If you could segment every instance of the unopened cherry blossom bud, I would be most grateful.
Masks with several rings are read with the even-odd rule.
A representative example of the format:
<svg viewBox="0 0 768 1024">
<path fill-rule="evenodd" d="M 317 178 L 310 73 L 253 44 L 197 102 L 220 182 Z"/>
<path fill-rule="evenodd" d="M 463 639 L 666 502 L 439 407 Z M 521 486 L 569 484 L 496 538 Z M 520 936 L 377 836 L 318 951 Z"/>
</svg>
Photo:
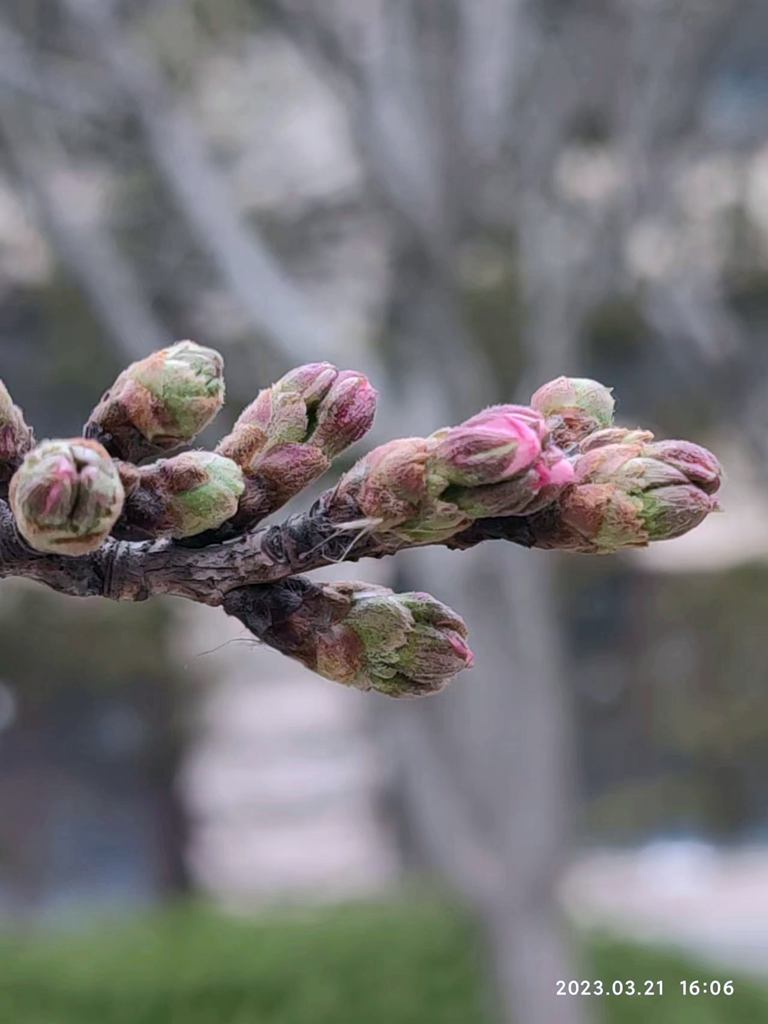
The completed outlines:
<svg viewBox="0 0 768 1024">
<path fill-rule="evenodd" d="M 532 466 L 542 451 L 541 432 L 544 428 L 543 419 L 539 418 L 532 423 L 533 413 L 528 409 L 523 417 L 511 407 L 496 407 L 456 427 L 438 431 L 431 436 L 429 464 L 430 484 L 442 490 L 446 484 L 471 487 L 497 483 L 508 480 Z"/>
<path fill-rule="evenodd" d="M 30 452 L 11 481 L 10 500 L 20 534 L 35 550 L 73 556 L 84 555 L 99 548 L 111 531 L 123 508 L 124 492 L 117 468 L 106 450 L 96 442 L 82 439 L 45 441 Z"/>
<path fill-rule="evenodd" d="M 546 418 L 556 444 L 564 446 L 578 442 L 588 434 L 612 426 L 615 402 L 609 389 L 595 380 L 562 376 L 545 384 L 534 393 L 531 400 L 532 407 Z"/>
<path fill-rule="evenodd" d="M 235 516 L 245 489 L 245 482 L 241 468 L 229 459 L 207 451 L 190 451 L 139 469 L 128 467 L 129 478 L 125 477 L 125 468 L 121 465 L 127 496 L 121 525 L 127 530 L 150 537 L 169 537 L 178 539 L 195 536 L 206 531 L 217 529 Z"/>
<path fill-rule="evenodd" d="M 223 359 L 217 352 L 190 341 L 182 341 L 133 364 L 122 373 L 94 411 L 86 427 L 87 436 L 103 442 L 117 457 L 135 462 L 152 454 L 173 449 L 190 442 L 208 425 L 221 409 L 224 400 Z"/>
<path fill-rule="evenodd" d="M 322 428 L 320 448 L 327 442 L 325 454 L 332 457 L 369 429 L 375 409 L 375 393 L 363 376 L 352 371 L 339 371 L 330 363 L 313 363 L 293 369 L 269 388 L 262 390 L 254 401 L 242 413 L 229 436 L 218 446 L 220 452 L 236 459 L 248 472 L 262 452 L 285 443 L 309 443 L 318 429 Z M 345 442 L 341 435 L 345 429 L 354 436 Z"/>
<path fill-rule="evenodd" d="M 354 371 L 341 371 L 317 407 L 315 427 L 311 435 L 311 443 L 321 449 L 328 458 L 332 459 L 361 438 L 371 429 L 375 415 L 377 403 L 377 393 L 365 376 Z"/>
<path fill-rule="evenodd" d="M 338 379 L 340 372 L 333 364 L 326 362 L 315 362 L 296 367 L 287 373 L 272 387 L 276 390 L 286 393 L 294 393 L 300 396 L 309 409 L 313 410 L 328 393 L 334 382 Z M 342 371 L 345 373 L 353 371 Z"/>
<path fill-rule="evenodd" d="M 641 516 L 650 541 L 678 538 L 696 527 L 712 512 L 719 509 L 717 501 L 694 484 L 677 484 L 643 492 Z"/>
<path fill-rule="evenodd" d="M 393 525 L 418 515 L 428 498 L 427 476 L 428 444 L 424 438 L 404 438 L 391 441 L 374 449 L 356 463 L 348 473 L 343 476 L 337 488 L 337 493 L 343 497 L 349 497 L 356 505 L 361 515 L 388 525 Z"/>
<path fill-rule="evenodd" d="M 708 493 L 716 493 L 721 485 L 722 471 L 719 461 L 711 452 L 699 445 L 690 442 L 678 440 L 652 442 L 646 446 L 644 452 L 647 456 L 659 460 L 678 469 L 689 481 Z"/>
<path fill-rule="evenodd" d="M 720 463 L 712 453 L 701 446 L 686 441 L 653 441 L 633 440 L 629 442 L 603 445 L 586 451 L 575 459 L 576 479 L 583 482 L 616 482 L 625 485 L 627 490 L 647 490 L 667 484 L 691 483 L 711 495 L 719 489 L 722 473 Z"/>
<path fill-rule="evenodd" d="M 543 444 L 548 438 L 549 431 L 545 418 L 542 413 L 529 406 L 510 404 L 499 404 L 487 408 L 467 419 L 462 425 L 468 428 L 485 428 L 493 430 L 502 431 L 509 429 L 510 424 L 515 425 L 522 423 L 529 427 Z"/>
<path fill-rule="evenodd" d="M 362 690 L 373 689 L 392 697 L 419 696 L 439 691 L 458 673 L 472 665 L 473 656 L 466 642 L 466 627 L 460 617 L 446 606 L 425 594 L 395 594 L 385 588 L 354 584 L 330 584 L 323 587 L 324 592 L 345 598 L 349 603 L 348 611 L 341 622 L 318 635 L 316 669 L 320 674 Z"/>
<path fill-rule="evenodd" d="M 32 430 L 26 423 L 22 412 L 14 403 L 4 383 L 0 380 L 0 484 L 6 484 L 18 467 L 22 459 L 34 447 L 34 438 Z"/>
<path fill-rule="evenodd" d="M 467 629 L 462 619 L 448 607 L 425 593 L 396 594 L 386 588 L 360 583 L 316 583 L 298 575 L 289 580 L 260 586 L 251 586 L 229 591 L 222 602 L 226 612 L 237 617 L 258 639 L 330 679 L 364 691 L 374 690 L 393 697 L 429 695 L 442 689 L 456 674 L 473 664 L 473 655 L 467 644 Z"/>
</svg>

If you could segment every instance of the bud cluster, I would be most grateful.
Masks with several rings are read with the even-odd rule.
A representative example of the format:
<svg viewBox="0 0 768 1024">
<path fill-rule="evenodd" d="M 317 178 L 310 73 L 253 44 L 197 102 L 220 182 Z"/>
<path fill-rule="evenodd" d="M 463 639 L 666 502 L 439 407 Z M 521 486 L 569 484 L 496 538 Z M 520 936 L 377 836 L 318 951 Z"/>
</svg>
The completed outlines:
<svg viewBox="0 0 768 1024">
<path fill-rule="evenodd" d="M 537 390 L 528 406 L 499 404 L 428 436 L 396 439 L 364 455 L 307 513 L 234 544 L 238 572 L 251 557 L 287 576 L 306 556 L 309 569 L 328 562 L 341 542 L 343 558 L 385 554 L 403 546 L 440 543 L 462 548 L 495 536 L 542 547 L 599 554 L 684 535 L 716 508 L 722 468 L 710 451 L 685 441 L 656 441 L 649 431 L 614 427 L 611 391 L 594 380 L 560 377 Z M 163 538 L 200 547 L 244 532 L 305 488 L 329 468 L 331 461 L 372 427 L 377 394 L 363 375 L 318 362 L 298 367 L 260 393 L 214 452 L 190 451 L 143 466 L 140 462 L 191 442 L 219 411 L 224 397 L 223 364 L 218 353 L 185 340 L 125 369 L 91 415 L 84 438 L 34 443 L 30 429 L 0 381 L 0 486 L 10 479 L 9 498 L 19 533 L 35 550 L 80 557 L 98 549 L 109 536 Z M 472 662 L 465 625 L 456 613 L 425 593 L 396 594 L 385 588 L 354 583 L 316 584 L 297 575 L 257 586 L 222 585 L 215 596 L 261 640 L 329 678 L 355 688 L 400 697 L 435 693 Z M 147 548 L 174 566 L 172 543 Z"/>
<path fill-rule="evenodd" d="M 220 443 L 216 452 L 238 463 L 245 475 L 247 491 L 241 505 L 240 520 L 252 524 L 283 505 L 326 471 L 335 457 L 370 430 L 375 415 L 377 395 L 365 376 L 354 371 L 340 371 L 328 363 L 312 363 L 294 369 L 269 388 L 261 391 L 254 402 L 241 414 L 231 434 Z"/>
<path fill-rule="evenodd" d="M 411 543 L 437 543 L 465 529 L 473 520 L 493 516 L 529 515 L 554 501 L 574 479 L 572 464 L 558 447 L 550 442 L 549 427 L 540 413 L 524 406 L 500 405 L 478 414 L 458 426 L 437 431 L 428 438 L 407 438 L 386 443 L 365 456 L 343 477 L 330 499 L 331 511 L 342 510 L 368 521 L 377 532 L 390 533 Z"/>
<path fill-rule="evenodd" d="M 86 437 L 99 441 L 116 457 L 133 462 L 177 448 L 192 441 L 220 411 L 224 400 L 223 359 L 217 352 L 190 341 L 183 341 L 152 354 L 123 371 L 95 409 L 85 429 Z"/>
<path fill-rule="evenodd" d="M 574 459 L 575 484 L 562 495 L 554 512 L 548 513 L 549 527 L 545 546 L 588 553 L 613 553 L 623 548 L 644 546 L 653 541 L 675 538 L 687 533 L 702 522 L 707 515 L 719 507 L 715 495 L 720 486 L 721 468 L 715 456 L 704 447 L 685 441 L 655 441 L 648 431 L 613 429 L 593 433 L 583 440 Z"/>
</svg>

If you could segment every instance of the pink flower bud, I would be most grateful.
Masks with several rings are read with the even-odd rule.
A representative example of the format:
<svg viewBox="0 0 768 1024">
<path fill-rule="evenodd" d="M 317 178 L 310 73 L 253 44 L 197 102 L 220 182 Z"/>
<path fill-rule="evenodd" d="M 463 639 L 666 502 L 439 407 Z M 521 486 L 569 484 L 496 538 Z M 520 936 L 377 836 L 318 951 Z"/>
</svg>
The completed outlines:
<svg viewBox="0 0 768 1024">
<path fill-rule="evenodd" d="M 642 518 L 650 541 L 677 538 L 694 529 L 712 512 L 718 510 L 717 500 L 694 484 L 679 484 L 648 491 L 642 495 Z"/>
<path fill-rule="evenodd" d="M 334 382 L 339 377 L 339 372 L 335 366 L 326 362 L 318 362 L 300 366 L 288 372 L 273 387 L 280 392 L 297 394 L 310 409 L 314 409 L 327 394 Z"/>
<path fill-rule="evenodd" d="M 542 422 L 532 414 L 522 415 L 513 411 L 516 407 L 499 406 L 485 412 L 456 427 L 444 429 L 432 435 L 429 465 L 430 477 L 439 482 L 471 487 L 497 483 L 509 479 L 530 467 L 541 454 L 542 446 L 537 428 Z"/>
<path fill-rule="evenodd" d="M 718 460 L 711 452 L 699 445 L 687 441 L 669 440 L 648 444 L 645 449 L 645 454 L 676 468 L 690 481 L 709 494 L 717 492 L 721 483 L 722 470 Z"/>
<path fill-rule="evenodd" d="M 366 434 L 373 424 L 377 402 L 377 393 L 365 376 L 354 371 L 341 371 L 317 408 L 315 429 L 311 435 L 311 443 L 320 448 L 328 458 L 332 459 Z"/>
<path fill-rule="evenodd" d="M 670 441 L 646 443 L 636 441 L 632 443 L 609 444 L 589 449 L 575 459 L 576 480 L 580 482 L 615 482 L 631 492 L 645 491 L 666 485 L 691 483 L 710 495 L 719 489 L 722 470 L 716 457 L 706 449 L 688 442 Z"/>
<path fill-rule="evenodd" d="M 539 412 L 528 406 L 509 404 L 490 406 L 464 422 L 463 426 L 470 427 L 486 428 L 502 432 L 509 428 L 511 424 L 523 423 L 532 429 L 542 443 L 547 439 L 549 432 L 544 416 Z"/>
<path fill-rule="evenodd" d="M 508 481 L 492 485 L 472 488 L 457 488 L 452 493 L 452 500 L 472 519 L 505 516 L 530 515 L 556 501 L 562 491 L 575 481 L 573 464 L 556 446 L 548 446 L 529 469 Z"/>
<path fill-rule="evenodd" d="M 337 368 L 328 363 L 311 363 L 291 370 L 270 387 L 262 390 L 257 397 L 243 412 L 234 427 L 233 434 L 237 434 L 243 427 L 256 428 L 262 438 L 259 450 L 286 442 L 293 443 L 307 441 L 309 431 L 309 417 L 329 391 L 338 374 Z"/>
<path fill-rule="evenodd" d="M 474 518 L 527 514 L 553 502 L 574 477 L 572 464 L 555 445 L 541 446 L 548 433 L 540 414 L 520 406 L 496 406 L 453 428 L 445 428 L 424 439 L 403 439 L 383 445 L 358 462 L 341 480 L 331 501 L 352 519 L 366 517 L 378 527 L 414 544 L 437 543 L 465 529 Z"/>
</svg>

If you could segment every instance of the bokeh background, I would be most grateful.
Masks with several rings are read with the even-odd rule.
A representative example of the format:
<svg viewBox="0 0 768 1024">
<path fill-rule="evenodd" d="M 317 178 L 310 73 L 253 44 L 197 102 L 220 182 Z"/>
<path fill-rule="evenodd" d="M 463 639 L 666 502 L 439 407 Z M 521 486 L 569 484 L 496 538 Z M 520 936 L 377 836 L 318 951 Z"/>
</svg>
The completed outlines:
<svg viewBox="0 0 768 1024">
<path fill-rule="evenodd" d="M 41 436 L 73 436 L 121 366 L 176 338 L 193 337 L 226 355 L 229 399 L 220 433 L 259 389 L 297 363 L 325 359 L 369 372 L 382 393 L 375 438 L 427 432 L 495 401 L 525 400 L 539 383 L 561 373 L 595 377 L 615 387 L 621 422 L 709 444 L 727 465 L 724 512 L 684 539 L 609 560 L 521 551 L 490 543 L 465 554 L 425 551 L 336 573 L 431 591 L 465 614 L 478 656 L 476 667 L 439 698 L 401 704 L 345 691 L 254 645 L 222 614 L 172 601 L 130 607 L 61 598 L 21 581 L 2 584 L 0 610 L 0 1018 L 16 1024 L 501 1024 L 589 1024 L 593 1022 L 754 1022 L 768 1018 L 768 697 L 766 660 L 768 508 L 768 8 L 756 0 L 3 0 L 0 18 L 0 373 Z M 664 980 L 664 997 L 556 998 L 557 980 Z M 681 996 L 680 979 L 737 979 L 735 996 Z"/>
</svg>

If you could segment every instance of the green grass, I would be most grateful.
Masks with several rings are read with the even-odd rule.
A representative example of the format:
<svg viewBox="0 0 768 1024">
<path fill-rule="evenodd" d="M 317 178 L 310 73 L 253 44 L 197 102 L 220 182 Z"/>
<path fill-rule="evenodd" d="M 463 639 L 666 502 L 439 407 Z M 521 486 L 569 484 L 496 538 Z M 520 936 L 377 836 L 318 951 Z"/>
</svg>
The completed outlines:
<svg viewBox="0 0 768 1024">
<path fill-rule="evenodd" d="M 469 928 L 463 919 L 439 903 L 404 901 L 387 905 L 356 905 L 240 921 L 198 908 L 178 909 L 111 928 L 105 925 L 76 936 L 50 934 L 0 938 L 0 1024 L 485 1024 L 480 975 Z M 663 978 L 667 994 L 662 998 L 601 1000 L 606 1024 L 689 1024 L 753 1024 L 768 1019 L 768 993 L 737 982 L 736 996 L 682 1000 L 678 985 L 679 978 L 711 977 L 718 972 L 703 971 L 660 953 L 602 942 L 595 947 L 593 978 Z"/>
</svg>

